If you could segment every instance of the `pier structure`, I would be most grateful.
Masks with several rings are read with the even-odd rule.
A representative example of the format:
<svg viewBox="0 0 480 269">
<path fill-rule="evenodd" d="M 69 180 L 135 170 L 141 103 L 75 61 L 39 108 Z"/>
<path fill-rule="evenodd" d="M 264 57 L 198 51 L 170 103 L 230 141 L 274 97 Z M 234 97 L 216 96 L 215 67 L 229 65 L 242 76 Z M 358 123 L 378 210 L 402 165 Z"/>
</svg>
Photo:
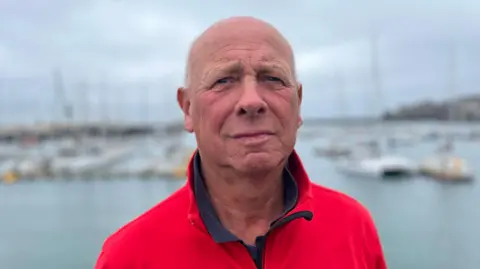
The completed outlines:
<svg viewBox="0 0 480 269">
<path fill-rule="evenodd" d="M 162 123 L 156 124 L 134 123 L 91 122 L 86 123 L 43 123 L 31 125 L 8 125 L 4 126 L 0 125 L 0 142 L 11 142 L 20 141 L 26 138 L 35 138 L 40 140 L 49 139 L 53 139 L 65 137 L 96 137 L 101 136 L 112 137 L 127 137 L 134 136 L 155 135 L 166 136 L 177 135 L 183 131 L 183 123 L 179 122 Z"/>
<path fill-rule="evenodd" d="M 60 123 L 29 125 L 0 126 L 0 182 L 12 183 L 19 180 L 60 179 L 64 180 L 76 178 L 92 179 L 127 178 L 151 178 L 160 177 L 181 178 L 185 176 L 187 163 L 192 154 L 194 149 L 184 144 L 182 136 L 187 133 L 183 131 L 183 124 L 174 122 L 154 125 L 133 123 L 107 123 L 100 122 L 87 124 L 73 123 Z M 156 153 L 149 153 L 152 149 Z"/>
</svg>

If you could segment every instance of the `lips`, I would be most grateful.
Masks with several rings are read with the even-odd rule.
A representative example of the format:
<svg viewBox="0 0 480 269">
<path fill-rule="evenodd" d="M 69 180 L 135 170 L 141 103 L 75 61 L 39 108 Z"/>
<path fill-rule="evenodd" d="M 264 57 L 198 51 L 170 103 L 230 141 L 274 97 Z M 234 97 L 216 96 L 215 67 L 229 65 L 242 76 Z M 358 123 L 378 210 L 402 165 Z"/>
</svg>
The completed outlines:
<svg viewBox="0 0 480 269">
<path fill-rule="evenodd" d="M 269 136 L 274 134 L 273 132 L 267 131 L 255 131 L 251 132 L 246 132 L 240 133 L 233 135 L 233 138 L 236 139 L 252 138 L 265 136 Z"/>
</svg>

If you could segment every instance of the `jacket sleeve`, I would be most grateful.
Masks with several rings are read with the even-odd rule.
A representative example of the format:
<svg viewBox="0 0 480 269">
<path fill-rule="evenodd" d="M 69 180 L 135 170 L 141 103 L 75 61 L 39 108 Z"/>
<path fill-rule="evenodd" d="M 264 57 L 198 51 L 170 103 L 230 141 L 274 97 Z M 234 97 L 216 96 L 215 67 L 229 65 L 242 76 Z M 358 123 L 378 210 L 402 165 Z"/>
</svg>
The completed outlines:
<svg viewBox="0 0 480 269">
<path fill-rule="evenodd" d="M 383 253 L 378 253 L 380 254 L 377 254 L 375 269 L 387 269 L 387 266 Z"/>
<path fill-rule="evenodd" d="M 94 269 L 130 269 L 139 268 L 134 266 L 130 263 L 129 256 L 122 253 L 122 249 L 114 248 L 107 248 L 104 246 L 101 251 L 96 262 Z"/>
<path fill-rule="evenodd" d="M 94 269 L 107 269 L 112 268 L 107 265 L 107 257 L 104 251 L 102 250 L 99 256 L 95 265 Z"/>
<path fill-rule="evenodd" d="M 385 261 L 385 257 L 383 253 L 382 242 L 381 244 L 380 239 L 376 228 L 373 225 L 373 238 L 372 242 L 373 244 L 372 248 L 372 252 L 374 263 L 374 265 L 370 268 L 375 269 L 387 269 L 387 262 Z"/>
<path fill-rule="evenodd" d="M 366 216 L 365 220 L 363 227 L 363 231 L 367 250 L 368 254 L 368 269 L 387 269 L 387 264 L 385 259 L 381 242 L 376 226 L 372 217 L 368 211 L 366 211 Z"/>
</svg>

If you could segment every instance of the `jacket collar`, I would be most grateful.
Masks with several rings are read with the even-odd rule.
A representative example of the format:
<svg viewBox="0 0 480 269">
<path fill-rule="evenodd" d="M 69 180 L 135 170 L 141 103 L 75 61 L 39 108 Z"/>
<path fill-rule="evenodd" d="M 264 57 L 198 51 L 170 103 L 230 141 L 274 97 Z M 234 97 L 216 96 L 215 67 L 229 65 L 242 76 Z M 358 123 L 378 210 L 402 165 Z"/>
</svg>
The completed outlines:
<svg viewBox="0 0 480 269">
<path fill-rule="evenodd" d="M 300 212 L 311 211 L 311 206 L 308 201 L 312 198 L 311 182 L 295 149 L 289 157 L 287 166 L 288 170 L 295 181 L 298 191 L 297 202 L 294 208 L 287 213 L 282 219 L 287 219 L 291 216 Z M 196 167 L 195 162 L 198 161 L 198 150 L 196 150 L 190 159 L 187 170 L 187 186 L 190 200 L 190 204 L 187 217 L 191 224 L 208 233 L 208 231 L 202 218 L 195 194 L 195 181 Z M 310 212 L 310 213 L 310 220 L 313 214 Z"/>
</svg>

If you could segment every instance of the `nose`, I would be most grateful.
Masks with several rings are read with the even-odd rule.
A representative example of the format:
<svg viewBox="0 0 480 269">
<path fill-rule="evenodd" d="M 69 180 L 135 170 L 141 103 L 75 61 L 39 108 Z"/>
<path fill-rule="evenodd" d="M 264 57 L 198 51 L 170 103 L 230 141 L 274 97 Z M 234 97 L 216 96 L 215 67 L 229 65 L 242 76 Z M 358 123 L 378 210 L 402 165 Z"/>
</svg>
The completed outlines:
<svg viewBox="0 0 480 269">
<path fill-rule="evenodd" d="M 252 117 L 257 117 L 267 112 L 267 105 L 263 97 L 259 94 L 257 82 L 255 81 L 245 81 L 241 88 L 241 95 L 237 105 L 236 112 L 237 110 L 237 115 L 241 116 Z"/>
</svg>

